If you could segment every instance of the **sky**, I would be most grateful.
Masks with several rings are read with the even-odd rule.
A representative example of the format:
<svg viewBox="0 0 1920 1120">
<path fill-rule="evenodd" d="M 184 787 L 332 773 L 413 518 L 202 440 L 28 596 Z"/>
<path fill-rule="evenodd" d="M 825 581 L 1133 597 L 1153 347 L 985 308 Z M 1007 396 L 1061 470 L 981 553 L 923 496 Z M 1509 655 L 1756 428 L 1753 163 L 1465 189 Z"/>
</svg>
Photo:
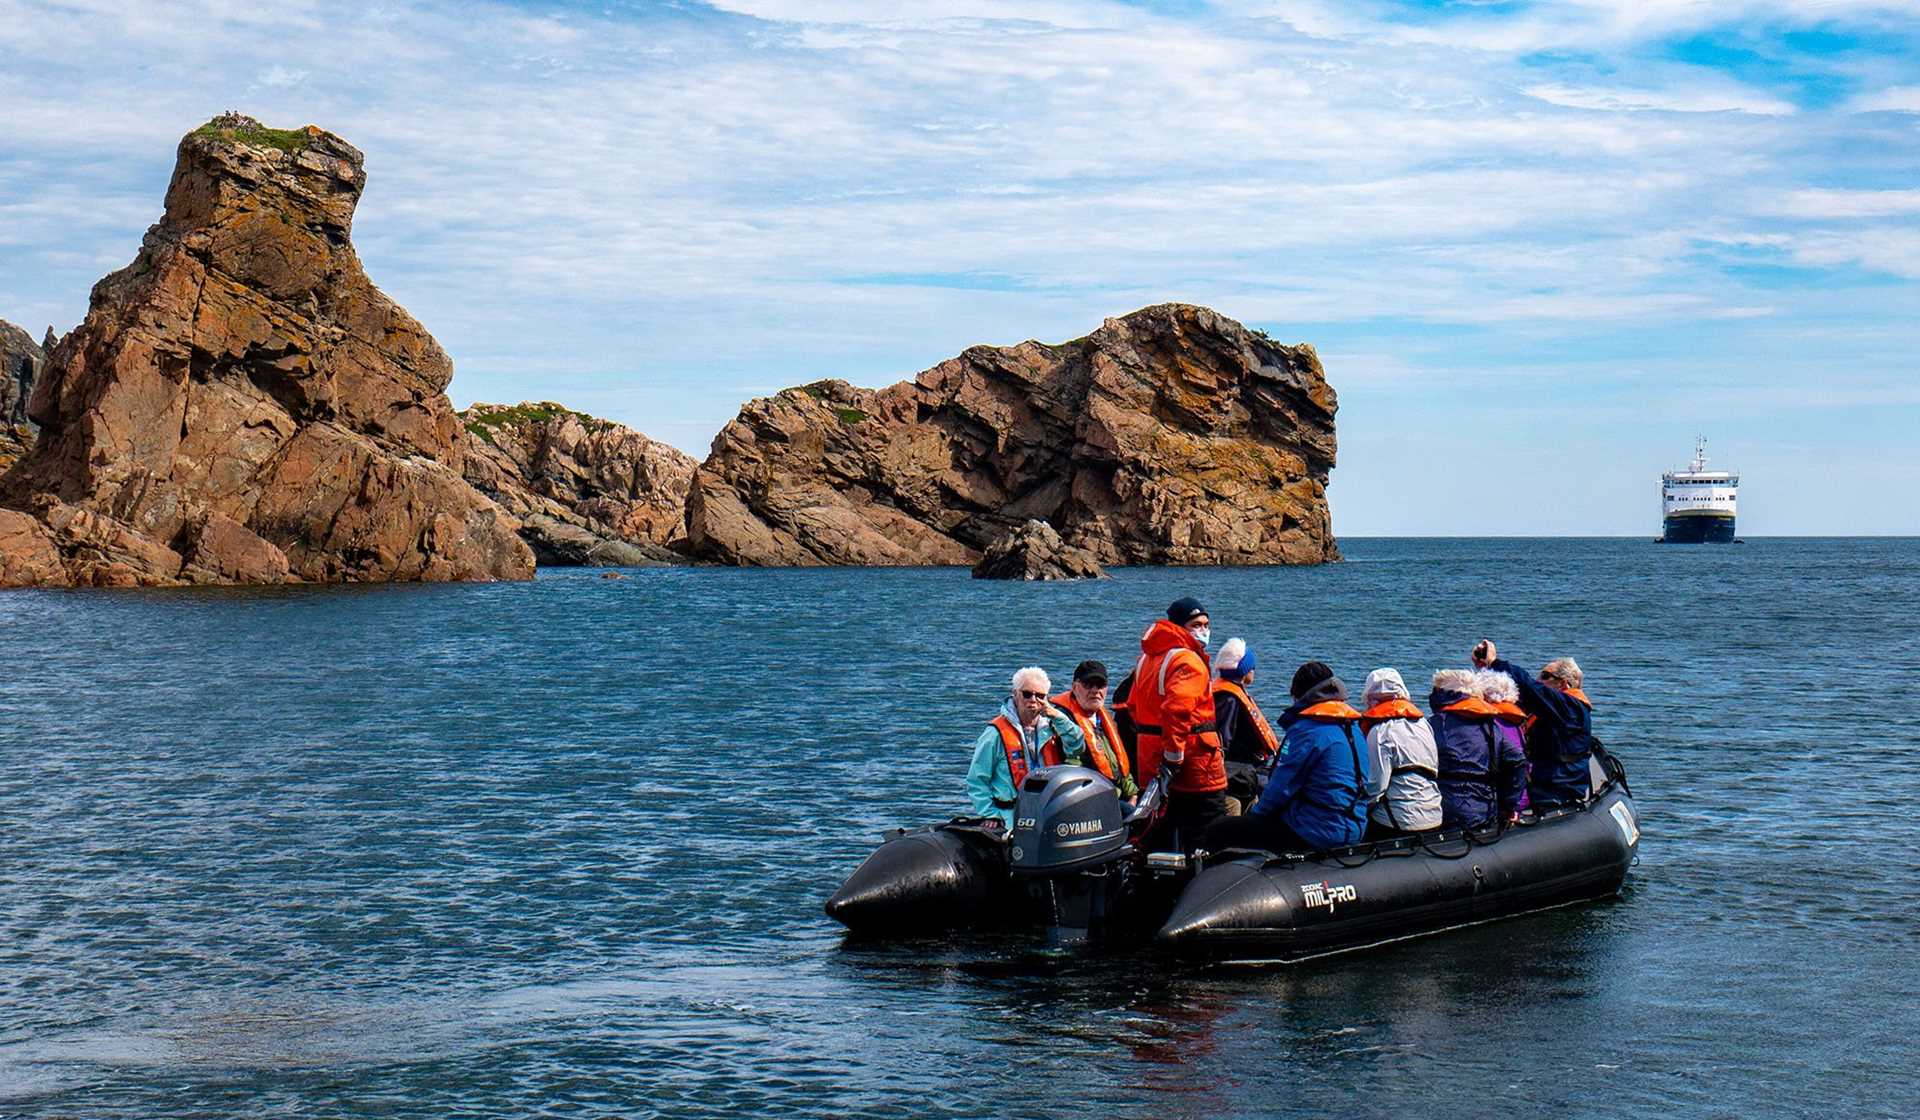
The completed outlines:
<svg viewBox="0 0 1920 1120">
<path fill-rule="evenodd" d="M 1112 316 L 1165 300 L 1200 303 L 1319 353 L 1342 404 L 1330 502 L 1338 535 L 1656 535 L 1659 471 L 1682 464 L 1702 434 L 1713 466 L 1740 469 L 1742 535 L 1920 532 L 1920 0 L 1385 1 L 1381 0 L 686 0 L 656 4 L 0 0 L 0 316 L 38 334 L 78 323 L 94 281 L 129 262 L 160 208 L 179 136 L 229 108 L 282 128 L 319 123 L 365 151 L 369 178 L 353 237 L 371 278 L 418 317 L 455 358 L 454 403 L 547 399 L 623 422 L 699 456 L 743 400 L 823 377 L 888 385 L 975 344 L 1078 338 Z"/>
</svg>

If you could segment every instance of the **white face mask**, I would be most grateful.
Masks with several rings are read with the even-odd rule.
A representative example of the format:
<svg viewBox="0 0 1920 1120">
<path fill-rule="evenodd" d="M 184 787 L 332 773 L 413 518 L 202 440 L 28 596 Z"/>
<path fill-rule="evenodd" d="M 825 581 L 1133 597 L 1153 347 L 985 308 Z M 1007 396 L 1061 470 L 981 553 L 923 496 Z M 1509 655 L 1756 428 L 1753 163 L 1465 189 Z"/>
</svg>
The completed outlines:
<svg viewBox="0 0 1920 1120">
<path fill-rule="evenodd" d="M 1210 626 L 1203 626 L 1189 631 L 1198 642 L 1204 647 L 1210 644 Z"/>
</svg>

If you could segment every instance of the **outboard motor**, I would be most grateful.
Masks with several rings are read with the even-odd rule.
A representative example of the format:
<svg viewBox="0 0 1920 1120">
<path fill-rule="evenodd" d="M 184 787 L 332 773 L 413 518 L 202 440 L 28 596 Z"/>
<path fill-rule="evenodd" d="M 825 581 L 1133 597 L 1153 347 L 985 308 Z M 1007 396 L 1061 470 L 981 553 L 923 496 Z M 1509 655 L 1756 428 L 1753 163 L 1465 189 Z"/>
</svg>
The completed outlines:
<svg viewBox="0 0 1920 1120">
<path fill-rule="evenodd" d="M 1095 770 L 1074 766 L 1055 766 L 1029 773 L 1017 794 L 1014 828 L 1010 838 L 1011 870 L 1016 877 L 1026 880 L 1047 907 L 1050 943 L 1069 944 L 1083 941 L 1104 925 L 1127 882 L 1133 853 L 1129 827 L 1139 814 L 1125 814 L 1115 785 Z"/>
</svg>

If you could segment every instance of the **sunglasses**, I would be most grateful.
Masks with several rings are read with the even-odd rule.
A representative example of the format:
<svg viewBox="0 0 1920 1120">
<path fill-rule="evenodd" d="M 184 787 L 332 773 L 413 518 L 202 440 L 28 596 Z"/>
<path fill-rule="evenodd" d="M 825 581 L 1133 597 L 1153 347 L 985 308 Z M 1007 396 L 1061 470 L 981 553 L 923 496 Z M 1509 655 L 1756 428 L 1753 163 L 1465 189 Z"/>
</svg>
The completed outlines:
<svg viewBox="0 0 1920 1120">
<path fill-rule="evenodd" d="M 1023 690 L 1019 693 L 1023 697 L 1030 700 L 1039 700 L 1044 699 L 1046 695 L 1044 692 Z"/>
</svg>

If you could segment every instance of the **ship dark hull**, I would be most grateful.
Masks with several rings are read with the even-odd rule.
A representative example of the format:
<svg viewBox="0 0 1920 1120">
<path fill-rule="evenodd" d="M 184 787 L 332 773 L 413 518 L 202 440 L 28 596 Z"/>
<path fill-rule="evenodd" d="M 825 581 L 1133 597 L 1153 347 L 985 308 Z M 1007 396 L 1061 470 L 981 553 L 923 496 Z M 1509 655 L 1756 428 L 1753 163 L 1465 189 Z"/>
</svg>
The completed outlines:
<svg viewBox="0 0 1920 1120">
<path fill-rule="evenodd" d="M 1682 516 L 1665 518 L 1663 540 L 1667 543 L 1714 543 L 1729 544 L 1735 541 L 1735 517 Z"/>
</svg>

